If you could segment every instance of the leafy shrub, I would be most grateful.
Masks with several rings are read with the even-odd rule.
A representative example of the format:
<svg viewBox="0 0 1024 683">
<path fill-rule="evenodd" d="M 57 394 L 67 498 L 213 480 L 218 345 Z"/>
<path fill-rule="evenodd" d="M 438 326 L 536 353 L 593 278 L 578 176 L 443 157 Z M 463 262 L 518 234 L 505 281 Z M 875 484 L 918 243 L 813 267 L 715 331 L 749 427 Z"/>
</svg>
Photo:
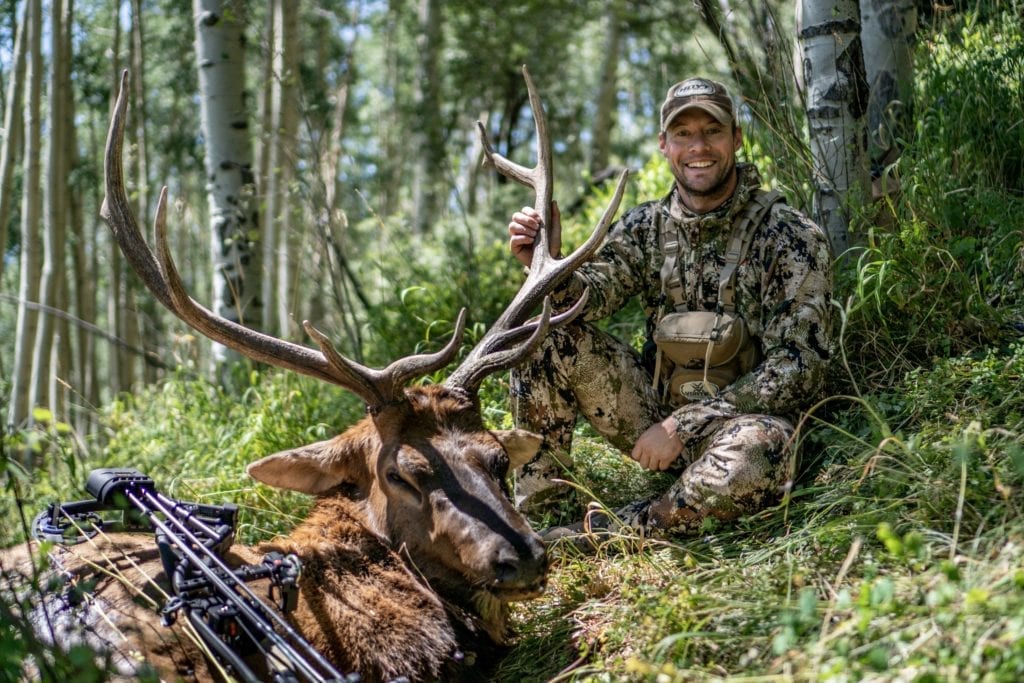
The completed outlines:
<svg viewBox="0 0 1024 683">
<path fill-rule="evenodd" d="M 893 171 L 900 178 L 901 191 L 861 219 L 872 228 L 867 244 L 838 281 L 837 300 L 842 309 L 848 365 L 835 383 L 841 388 L 860 383 L 865 391 L 897 383 L 909 369 L 931 363 L 933 358 L 964 354 L 986 345 L 1002 343 L 1019 333 L 1024 245 L 1024 189 L 1020 167 L 1024 156 L 1024 104 L 1019 75 L 1024 72 L 1024 45 L 1014 13 L 1009 10 L 982 24 L 971 14 L 955 15 L 946 29 L 919 43 L 914 109 L 918 123 Z"/>
</svg>

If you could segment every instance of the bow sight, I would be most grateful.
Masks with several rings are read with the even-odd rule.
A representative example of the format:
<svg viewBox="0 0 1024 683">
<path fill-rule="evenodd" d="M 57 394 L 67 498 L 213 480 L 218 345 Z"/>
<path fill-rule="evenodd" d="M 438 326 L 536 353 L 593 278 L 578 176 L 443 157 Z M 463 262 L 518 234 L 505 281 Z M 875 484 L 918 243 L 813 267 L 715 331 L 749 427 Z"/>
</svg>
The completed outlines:
<svg viewBox="0 0 1024 683">
<path fill-rule="evenodd" d="M 221 665 L 241 681 L 263 681 L 246 662 L 257 653 L 262 654 L 273 681 L 359 681 L 359 674 L 342 675 L 285 621 L 286 620 L 253 592 L 248 583 L 260 579 L 269 579 L 269 598 L 281 612 L 286 614 L 296 608 L 301 561 L 295 554 L 268 553 L 260 564 L 230 568 L 222 558 L 234 540 L 238 509 L 235 505 L 210 505 L 177 501 L 157 492 L 152 479 L 133 468 L 94 469 L 87 478 L 86 488 L 95 500 L 51 504 L 32 522 L 33 537 L 63 545 L 79 544 L 103 531 L 154 531 L 164 570 L 171 583 L 172 596 L 162 609 L 162 622 L 168 627 L 184 614 Z"/>
</svg>

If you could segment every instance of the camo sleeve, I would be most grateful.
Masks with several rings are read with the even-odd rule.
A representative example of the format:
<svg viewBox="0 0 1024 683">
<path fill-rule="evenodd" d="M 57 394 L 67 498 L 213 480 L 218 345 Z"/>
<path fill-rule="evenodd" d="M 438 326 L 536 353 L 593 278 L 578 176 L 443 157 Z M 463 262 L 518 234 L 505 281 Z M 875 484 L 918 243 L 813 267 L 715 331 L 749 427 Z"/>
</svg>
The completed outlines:
<svg viewBox="0 0 1024 683">
<path fill-rule="evenodd" d="M 791 417 L 809 404 L 823 387 L 832 343 L 832 258 L 830 246 L 822 230 L 800 213 L 784 205 L 777 205 L 752 245 L 750 260 L 739 272 L 737 300 L 754 336 L 760 337 L 763 347 L 763 361 L 723 390 L 718 397 L 682 406 L 673 412 L 684 447 L 693 448 L 722 420 L 742 414 L 757 413 Z"/>
<path fill-rule="evenodd" d="M 632 209 L 611 227 L 603 245 L 591 260 L 583 264 L 559 291 L 555 298 L 559 307 L 566 307 L 578 299 L 585 288 L 589 288 L 589 299 L 582 318 L 588 321 L 595 321 L 610 316 L 624 306 L 635 295 L 649 296 L 649 292 L 659 290 L 659 265 L 652 263 L 652 256 L 658 253 L 657 237 L 654 233 L 652 215 L 658 203 L 648 202 Z"/>
</svg>

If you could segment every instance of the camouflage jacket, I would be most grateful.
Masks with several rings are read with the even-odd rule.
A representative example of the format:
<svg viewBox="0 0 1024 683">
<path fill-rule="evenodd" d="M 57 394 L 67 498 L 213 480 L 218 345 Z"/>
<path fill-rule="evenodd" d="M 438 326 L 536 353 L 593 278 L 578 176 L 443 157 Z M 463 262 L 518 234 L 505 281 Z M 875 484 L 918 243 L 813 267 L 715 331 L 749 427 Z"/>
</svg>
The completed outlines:
<svg viewBox="0 0 1024 683">
<path fill-rule="evenodd" d="M 791 417 L 807 406 L 822 388 L 832 340 L 831 316 L 832 256 L 826 236 L 818 226 L 782 201 L 774 205 L 755 232 L 749 251 L 737 271 L 735 304 L 760 348 L 762 362 L 714 397 L 698 402 L 671 406 L 684 446 L 692 447 L 721 419 L 751 412 Z M 719 276 L 734 219 L 761 181 L 756 169 L 750 164 L 738 164 L 739 182 L 733 197 L 713 212 L 697 216 L 682 205 L 675 187 L 665 199 L 642 204 L 625 213 L 612 228 L 604 244 L 592 260 L 581 267 L 559 293 L 575 299 L 586 286 L 591 290 L 584 319 L 592 321 L 607 317 L 621 308 L 636 295 L 650 316 L 663 300 L 660 270 L 664 260 L 654 220 L 654 211 L 668 211 L 679 227 L 683 245 L 679 260 L 689 310 L 714 310 L 718 297 Z"/>
</svg>

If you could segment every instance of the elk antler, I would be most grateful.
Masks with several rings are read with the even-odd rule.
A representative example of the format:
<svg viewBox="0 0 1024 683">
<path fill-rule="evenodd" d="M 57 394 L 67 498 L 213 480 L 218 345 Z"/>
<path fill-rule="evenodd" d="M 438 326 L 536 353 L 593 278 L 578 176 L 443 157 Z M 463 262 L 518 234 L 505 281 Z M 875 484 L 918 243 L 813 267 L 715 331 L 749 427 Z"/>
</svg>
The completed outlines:
<svg viewBox="0 0 1024 683">
<path fill-rule="evenodd" d="M 106 195 L 100 213 L 110 227 L 119 246 L 142 281 L 162 304 L 188 325 L 205 336 L 232 349 L 253 360 L 318 378 L 341 386 L 360 396 L 367 404 L 370 412 L 378 412 L 383 406 L 403 399 L 403 387 L 410 379 L 430 373 L 446 365 L 456 354 L 464 331 L 466 310 L 460 311 L 451 340 L 439 352 L 410 356 L 397 360 L 382 370 L 372 369 L 341 356 L 324 334 L 304 320 L 303 327 L 320 347 L 319 351 L 256 331 L 218 316 L 193 300 L 185 290 L 169 251 L 166 238 L 166 185 L 160 192 L 154 224 L 156 247 L 155 255 L 141 235 L 135 216 L 127 201 L 123 180 L 122 151 L 127 105 L 127 69 L 122 75 L 119 94 L 111 120 L 105 151 L 105 181 Z"/>
<path fill-rule="evenodd" d="M 613 198 L 590 237 L 568 257 L 559 260 L 550 255 L 550 236 L 553 169 L 550 143 L 544 110 L 526 65 L 523 69 L 535 124 L 538 163 L 532 170 L 516 164 L 494 151 L 482 123 L 477 123 L 487 162 L 504 175 L 535 190 L 535 210 L 540 214 L 542 224 L 535 240 L 530 269 L 525 282 L 513 300 L 445 383 L 449 387 L 460 387 L 473 394 L 486 376 L 513 366 L 530 353 L 550 329 L 566 324 L 575 318 L 584 308 L 589 290 L 568 310 L 552 317 L 548 295 L 597 250 L 608 231 L 622 198 L 628 171 L 621 172 Z M 543 309 L 539 319 L 528 324 L 524 321 L 542 300 Z M 516 347 L 516 342 L 527 335 L 528 339 Z"/>
</svg>

